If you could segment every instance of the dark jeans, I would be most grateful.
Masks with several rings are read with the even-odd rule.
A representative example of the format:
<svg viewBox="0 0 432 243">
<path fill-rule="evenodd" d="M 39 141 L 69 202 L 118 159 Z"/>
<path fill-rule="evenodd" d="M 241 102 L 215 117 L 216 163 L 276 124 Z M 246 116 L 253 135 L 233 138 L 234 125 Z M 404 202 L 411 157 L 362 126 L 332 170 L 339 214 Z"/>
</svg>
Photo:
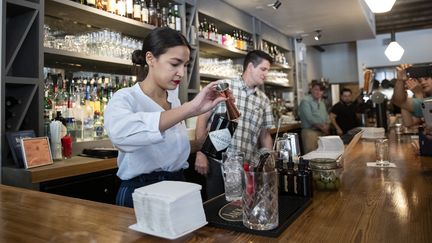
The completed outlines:
<svg viewBox="0 0 432 243">
<path fill-rule="evenodd" d="M 153 172 L 148 174 L 144 174 L 128 180 L 122 180 L 120 186 L 116 199 L 116 204 L 122 206 L 130 207 L 133 208 L 133 203 L 132 194 L 136 188 L 138 188 L 166 180 L 177 181 L 185 181 L 183 170 L 180 170 L 175 172 L 167 172 L 163 171 Z"/>
</svg>

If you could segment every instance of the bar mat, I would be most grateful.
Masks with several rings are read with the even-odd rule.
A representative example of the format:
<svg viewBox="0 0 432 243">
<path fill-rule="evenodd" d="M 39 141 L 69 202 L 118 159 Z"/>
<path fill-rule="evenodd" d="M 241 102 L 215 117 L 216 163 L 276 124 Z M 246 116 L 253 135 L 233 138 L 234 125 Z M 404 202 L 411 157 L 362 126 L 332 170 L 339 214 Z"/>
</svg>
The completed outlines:
<svg viewBox="0 0 432 243">
<path fill-rule="evenodd" d="M 279 195 L 279 226 L 272 230 L 262 231 L 249 229 L 245 227 L 241 221 L 227 221 L 223 219 L 219 216 L 219 212 L 222 207 L 229 203 L 225 199 L 224 193 L 217 197 L 205 202 L 204 205 L 204 210 L 208 221 L 210 226 L 212 226 L 241 232 L 272 237 L 277 237 L 300 215 L 307 207 L 311 203 L 311 198 L 306 198 L 294 196 L 283 195 Z"/>
</svg>

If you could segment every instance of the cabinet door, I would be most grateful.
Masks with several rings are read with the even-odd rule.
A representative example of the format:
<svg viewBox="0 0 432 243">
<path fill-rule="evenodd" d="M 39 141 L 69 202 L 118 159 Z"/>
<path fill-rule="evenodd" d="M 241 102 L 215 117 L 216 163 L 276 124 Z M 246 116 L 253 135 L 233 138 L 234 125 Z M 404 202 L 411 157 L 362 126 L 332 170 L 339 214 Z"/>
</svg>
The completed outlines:
<svg viewBox="0 0 432 243">
<path fill-rule="evenodd" d="M 116 174 L 116 170 L 108 170 L 106 171 L 98 172 L 89 174 L 65 178 L 41 183 L 40 186 L 40 191 L 61 195 L 106 203 L 115 204 L 115 199 L 119 186 L 119 180 Z"/>
</svg>

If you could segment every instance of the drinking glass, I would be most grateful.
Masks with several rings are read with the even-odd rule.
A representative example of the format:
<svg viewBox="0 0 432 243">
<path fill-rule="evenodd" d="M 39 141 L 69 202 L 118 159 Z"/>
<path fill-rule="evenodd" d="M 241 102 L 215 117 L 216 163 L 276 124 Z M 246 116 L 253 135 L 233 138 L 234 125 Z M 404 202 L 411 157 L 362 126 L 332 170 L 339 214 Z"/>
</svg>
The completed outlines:
<svg viewBox="0 0 432 243">
<path fill-rule="evenodd" d="M 225 196 L 227 201 L 236 201 L 242 199 L 242 177 L 244 156 L 244 152 L 233 151 L 229 151 L 231 152 L 226 152 L 222 153 L 222 162 L 223 160 L 222 169 L 222 173 L 224 181 L 225 191 Z"/>
<path fill-rule="evenodd" d="M 389 144 L 388 139 L 376 139 L 375 141 L 376 159 L 376 164 L 379 166 L 388 166 L 390 162 L 389 161 Z"/>
<path fill-rule="evenodd" d="M 270 230 L 275 228 L 279 225 L 278 202 L 278 176 L 277 171 L 261 172 L 245 171 L 244 174 L 245 178 L 245 182 L 243 185 L 243 194 L 242 198 L 243 206 L 243 225 L 248 228 L 256 230 Z"/>
</svg>

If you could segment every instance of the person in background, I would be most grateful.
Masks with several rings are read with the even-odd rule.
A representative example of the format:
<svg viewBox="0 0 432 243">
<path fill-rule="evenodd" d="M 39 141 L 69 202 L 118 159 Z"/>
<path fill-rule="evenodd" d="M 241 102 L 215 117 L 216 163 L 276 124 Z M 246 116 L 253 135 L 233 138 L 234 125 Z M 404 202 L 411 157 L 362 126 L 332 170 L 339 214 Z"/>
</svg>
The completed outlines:
<svg viewBox="0 0 432 243">
<path fill-rule="evenodd" d="M 263 51 L 255 50 L 248 53 L 245 58 L 243 66 L 243 72 L 242 76 L 236 79 L 222 81 L 228 83 L 234 97 L 236 105 L 241 114 L 237 127 L 234 133 L 230 144 L 227 150 L 245 152 L 245 161 L 252 161 L 259 148 L 272 149 L 273 141 L 268 129 L 273 126 L 273 119 L 270 101 L 263 91 L 259 90 L 259 86 L 263 85 L 267 74 L 273 61 L 272 57 Z M 199 173 L 206 176 L 206 186 L 208 198 L 224 193 L 224 186 L 221 171 L 221 161 L 213 159 L 198 151 L 196 155 L 195 169 Z M 196 139 L 199 144 L 203 144 L 207 135 L 209 127 L 215 113 L 222 113 L 227 110 L 222 102 L 215 110 L 203 114 L 198 117 L 196 127 Z"/>
<path fill-rule="evenodd" d="M 347 88 L 343 88 L 340 93 L 340 101 L 331 107 L 329 115 L 331 123 L 335 127 L 337 135 L 342 136 L 340 135 L 346 134 L 350 130 L 356 127 L 360 126 L 360 123 L 356 113 L 357 109 L 357 103 L 352 101 L 352 91 Z"/>
<path fill-rule="evenodd" d="M 392 98 L 392 103 L 398 106 L 402 109 L 409 111 L 412 115 L 418 118 L 422 118 L 423 116 L 421 108 L 422 100 L 423 102 L 423 97 L 419 98 L 415 97 L 409 99 L 405 88 L 408 81 L 409 80 L 406 74 L 406 68 L 411 66 L 407 64 L 403 64 L 397 67 L 397 80 L 394 88 L 394 92 Z M 418 79 L 421 86 L 424 98 L 432 98 L 432 77 L 422 77 Z"/>
<path fill-rule="evenodd" d="M 324 86 L 320 82 L 316 81 L 312 81 L 309 94 L 304 97 L 300 103 L 298 112 L 300 117 L 302 130 L 301 135 L 303 146 L 303 152 L 304 154 L 314 150 L 318 147 L 318 137 L 330 134 L 329 133 L 329 118 L 327 110 L 325 104 L 322 99 L 323 94 L 324 90 Z"/>
<path fill-rule="evenodd" d="M 417 97 L 411 98 L 409 98 L 405 89 L 411 86 L 412 88 L 411 82 L 406 73 L 406 69 L 412 65 L 406 64 L 402 64 L 397 67 L 397 80 L 394 88 L 394 92 L 392 98 L 392 102 L 403 110 L 409 111 L 414 118 L 407 121 L 415 123 L 422 123 L 421 119 L 423 118 L 421 106 L 424 98 L 432 98 L 432 77 L 421 77 L 417 79 L 421 86 L 422 90 L 422 94 L 420 95 L 418 91 L 414 94 L 416 95 L 417 92 Z M 420 140 L 422 140 L 422 136 L 427 138 L 423 142 L 424 146 L 432 146 L 432 127 L 430 124 L 424 124 L 424 134 L 419 134 Z M 424 96 L 425 97 L 418 97 L 419 96 Z M 430 143 L 431 145 L 425 145 Z"/>
<path fill-rule="evenodd" d="M 132 60 L 135 65 L 148 66 L 148 71 L 146 77 L 138 77 L 138 81 L 134 86 L 117 91 L 107 105 L 105 112 L 105 127 L 112 142 L 119 151 L 117 160 L 118 168 L 117 176 L 122 180 L 116 199 L 116 204 L 133 208 L 132 192 L 137 188 L 164 180 L 184 180 L 183 170 L 189 166 L 187 161 L 190 151 L 190 145 L 184 120 L 208 111 L 215 107 L 218 103 L 227 99 L 218 95 L 214 87 L 216 83 L 209 84 L 192 100 L 182 105 L 175 91 L 185 74 L 190 58 L 190 52 L 191 48 L 183 35 L 176 31 L 169 28 L 156 28 L 149 33 L 144 40 L 142 50 L 135 50 L 132 55 Z"/>
<path fill-rule="evenodd" d="M 418 118 L 412 115 L 408 110 L 401 108 L 401 112 L 402 122 L 404 126 L 409 127 L 413 127 L 418 125 L 421 124 L 421 119 Z M 408 79 L 405 84 L 406 88 L 412 92 L 415 98 L 419 99 L 423 99 L 423 92 L 422 88 L 420 84 L 417 80 L 413 79 Z"/>
</svg>

